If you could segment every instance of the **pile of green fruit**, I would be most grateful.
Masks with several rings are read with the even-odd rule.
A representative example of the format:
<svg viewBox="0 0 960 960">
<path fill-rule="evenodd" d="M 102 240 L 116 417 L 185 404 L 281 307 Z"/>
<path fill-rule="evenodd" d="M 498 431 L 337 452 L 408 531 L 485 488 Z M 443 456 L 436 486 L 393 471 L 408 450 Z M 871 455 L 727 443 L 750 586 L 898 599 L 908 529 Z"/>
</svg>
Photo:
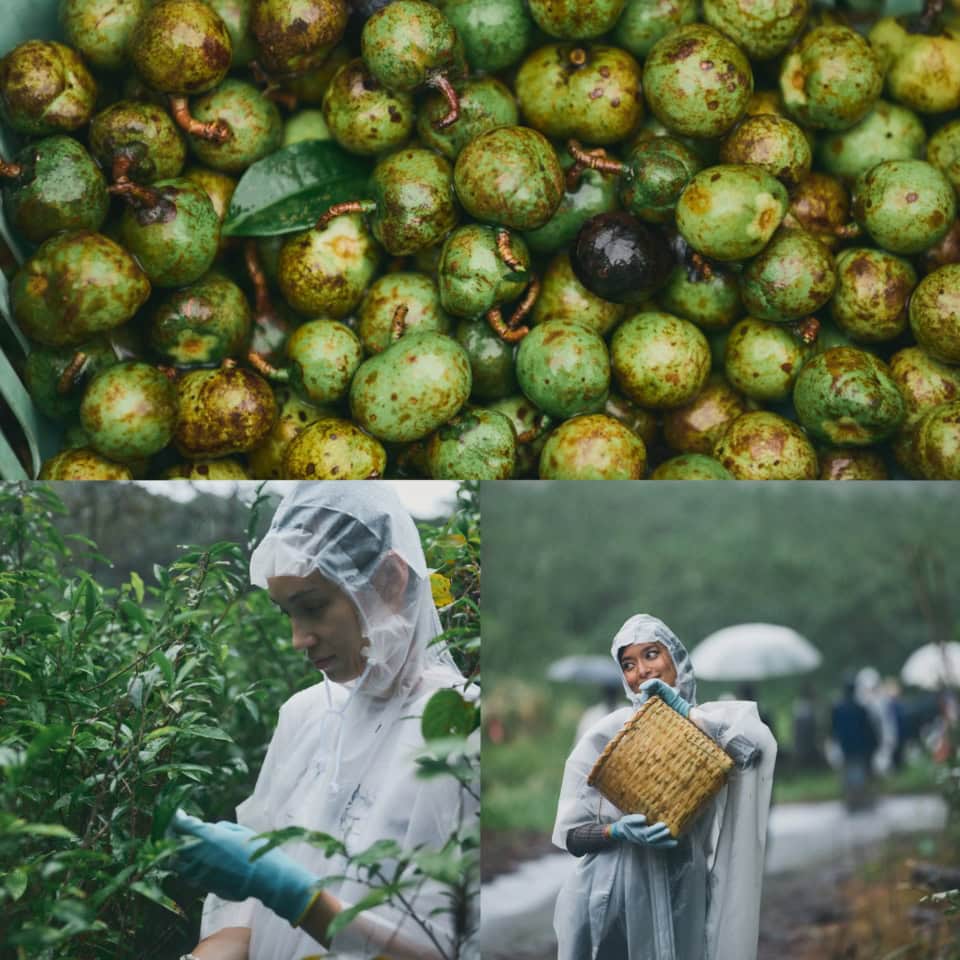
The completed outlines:
<svg viewBox="0 0 960 960">
<path fill-rule="evenodd" d="M 64 449 L 42 466 L 43 478 L 511 478 L 960 479 L 960 0 L 935 0 L 897 19 L 862 7 L 816 8 L 807 0 L 392 0 L 60 0 L 64 42 L 28 40 L 0 59 L 0 113 L 23 147 L 0 161 L 5 217 L 30 253 L 10 282 L 11 314 L 32 347 L 19 370 L 37 409 L 63 423 Z"/>
</svg>

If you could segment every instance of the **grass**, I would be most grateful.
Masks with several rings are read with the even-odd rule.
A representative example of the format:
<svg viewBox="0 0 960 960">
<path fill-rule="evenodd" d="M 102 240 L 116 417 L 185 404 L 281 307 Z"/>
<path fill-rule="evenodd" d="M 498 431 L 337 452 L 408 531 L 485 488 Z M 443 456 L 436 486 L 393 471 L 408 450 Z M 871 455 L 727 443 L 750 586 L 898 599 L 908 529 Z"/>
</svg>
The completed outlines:
<svg viewBox="0 0 960 960">
<path fill-rule="evenodd" d="M 843 796 L 839 772 L 830 770 L 825 771 L 780 773 L 775 777 L 773 796 L 774 803 L 809 802 L 840 800 Z M 936 768 L 929 758 L 923 757 L 875 783 L 875 791 L 886 794 L 902 794 L 931 792 L 937 789 Z"/>
</svg>

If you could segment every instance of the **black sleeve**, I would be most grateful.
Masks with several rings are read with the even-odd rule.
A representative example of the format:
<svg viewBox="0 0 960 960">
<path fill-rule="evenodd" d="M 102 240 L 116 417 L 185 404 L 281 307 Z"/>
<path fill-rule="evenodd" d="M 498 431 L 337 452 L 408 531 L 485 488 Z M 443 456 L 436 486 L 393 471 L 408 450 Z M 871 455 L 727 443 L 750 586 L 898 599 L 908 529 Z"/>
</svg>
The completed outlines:
<svg viewBox="0 0 960 960">
<path fill-rule="evenodd" d="M 605 834 L 606 824 L 593 823 L 573 828 L 568 831 L 566 837 L 566 847 L 571 854 L 577 857 L 611 848 L 617 841 Z"/>
</svg>

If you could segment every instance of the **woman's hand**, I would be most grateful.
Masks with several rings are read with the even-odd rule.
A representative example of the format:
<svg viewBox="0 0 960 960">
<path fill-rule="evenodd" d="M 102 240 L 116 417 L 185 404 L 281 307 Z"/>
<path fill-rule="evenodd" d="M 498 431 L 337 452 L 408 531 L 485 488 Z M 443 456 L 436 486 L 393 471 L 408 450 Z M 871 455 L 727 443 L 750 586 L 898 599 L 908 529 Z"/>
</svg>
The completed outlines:
<svg viewBox="0 0 960 960">
<path fill-rule="evenodd" d="M 650 826 L 646 825 L 646 817 L 640 814 L 626 815 L 610 825 L 609 831 L 612 838 L 655 847 L 666 848 L 676 847 L 678 842 L 670 833 L 669 828 L 662 822 L 658 822 Z"/>
<path fill-rule="evenodd" d="M 296 927 L 318 896 L 318 878 L 278 849 L 274 849 L 252 863 L 250 858 L 267 840 L 253 840 L 256 834 L 247 828 L 231 822 L 208 823 L 178 811 L 171 822 L 171 830 L 196 839 L 178 852 L 175 867 L 184 879 L 196 886 L 212 892 L 225 899 L 235 901 L 253 897 Z"/>
<path fill-rule="evenodd" d="M 666 704 L 685 718 L 688 718 L 691 707 L 689 703 L 672 687 L 659 678 L 655 678 L 646 681 L 640 685 L 640 691 L 644 692 L 648 698 L 655 695 L 660 697 Z"/>
</svg>

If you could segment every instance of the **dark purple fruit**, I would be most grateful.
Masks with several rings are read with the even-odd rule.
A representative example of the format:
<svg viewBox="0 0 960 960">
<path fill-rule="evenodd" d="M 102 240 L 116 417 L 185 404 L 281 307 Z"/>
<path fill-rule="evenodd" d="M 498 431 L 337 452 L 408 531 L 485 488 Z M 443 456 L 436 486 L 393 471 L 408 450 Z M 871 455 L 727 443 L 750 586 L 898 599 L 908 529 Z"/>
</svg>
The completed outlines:
<svg viewBox="0 0 960 960">
<path fill-rule="evenodd" d="M 646 224 L 625 212 L 619 211 L 600 214 L 587 221 L 576 236 L 571 257 L 571 263 L 576 276 L 587 289 L 606 300 L 619 303 L 640 303 L 655 290 L 665 284 L 675 264 L 675 259 L 665 235 L 655 227 Z"/>
</svg>

